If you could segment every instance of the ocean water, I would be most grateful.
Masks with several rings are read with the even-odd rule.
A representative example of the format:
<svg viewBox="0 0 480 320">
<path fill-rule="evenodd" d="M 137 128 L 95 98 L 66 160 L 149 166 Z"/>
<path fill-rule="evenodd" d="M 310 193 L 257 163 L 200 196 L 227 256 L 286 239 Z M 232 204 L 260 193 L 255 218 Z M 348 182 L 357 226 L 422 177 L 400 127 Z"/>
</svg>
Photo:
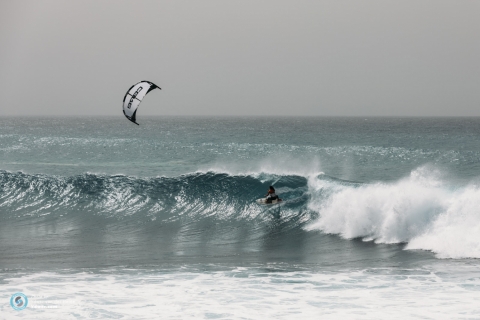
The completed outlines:
<svg viewBox="0 0 480 320">
<path fill-rule="evenodd" d="M 139 119 L 139 127 L 120 117 L 96 118 L 1 118 L 0 125 L 0 319 L 63 319 L 106 318 L 117 319 L 175 319 L 194 318 L 217 319 L 383 319 L 387 318 L 480 319 L 480 118 L 218 118 L 156 117 Z M 260 206 L 254 201 L 264 196 L 270 184 L 285 201 L 277 206 Z M 19 291 L 28 298 L 27 309 L 13 310 L 10 298 Z"/>
</svg>

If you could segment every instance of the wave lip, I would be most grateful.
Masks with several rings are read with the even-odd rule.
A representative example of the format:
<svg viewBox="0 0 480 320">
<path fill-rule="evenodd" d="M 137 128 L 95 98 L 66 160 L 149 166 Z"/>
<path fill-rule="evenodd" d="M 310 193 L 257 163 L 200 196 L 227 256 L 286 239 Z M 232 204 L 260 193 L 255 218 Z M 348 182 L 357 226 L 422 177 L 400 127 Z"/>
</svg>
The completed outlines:
<svg viewBox="0 0 480 320">
<path fill-rule="evenodd" d="M 440 179 L 437 173 L 423 167 L 412 172 L 409 177 L 391 184 L 379 183 L 358 186 L 334 184 L 316 179 L 309 179 L 309 188 L 313 195 L 308 208 L 319 213 L 319 219 L 307 226 L 307 230 L 319 230 L 331 234 L 337 234 L 346 239 L 358 238 L 379 243 L 407 243 L 406 249 L 417 249 L 433 251 L 440 258 L 480 258 L 480 188 L 473 186 L 453 189 Z"/>
</svg>

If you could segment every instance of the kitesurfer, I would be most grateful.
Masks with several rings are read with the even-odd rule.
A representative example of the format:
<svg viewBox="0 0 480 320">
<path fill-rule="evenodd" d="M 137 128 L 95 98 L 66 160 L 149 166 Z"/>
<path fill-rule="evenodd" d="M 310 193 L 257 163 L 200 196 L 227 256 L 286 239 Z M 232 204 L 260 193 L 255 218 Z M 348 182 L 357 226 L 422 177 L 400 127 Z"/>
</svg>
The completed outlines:
<svg viewBox="0 0 480 320">
<path fill-rule="evenodd" d="M 266 199 L 266 203 L 272 203 L 273 200 L 277 200 L 281 201 L 277 195 L 276 196 L 275 190 L 273 186 L 269 186 L 269 188 L 267 192 Z"/>
</svg>

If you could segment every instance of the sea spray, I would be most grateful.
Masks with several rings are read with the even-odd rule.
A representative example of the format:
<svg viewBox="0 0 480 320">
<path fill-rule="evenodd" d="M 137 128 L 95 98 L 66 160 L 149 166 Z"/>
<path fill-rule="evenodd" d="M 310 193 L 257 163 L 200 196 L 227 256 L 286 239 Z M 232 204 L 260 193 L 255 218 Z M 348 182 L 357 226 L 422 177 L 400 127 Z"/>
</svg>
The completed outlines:
<svg viewBox="0 0 480 320">
<path fill-rule="evenodd" d="M 444 203 L 444 209 L 430 225 L 426 231 L 418 236 L 410 240 L 406 248 L 409 249 L 415 249 L 430 250 L 437 253 L 439 258 L 480 258 L 480 188 L 476 186 L 469 186 L 452 192 Z"/>
<path fill-rule="evenodd" d="M 337 234 L 346 239 L 361 238 L 366 241 L 373 240 L 377 243 L 407 243 L 406 249 L 432 250 L 441 258 L 480 258 L 480 189 L 474 186 L 454 187 L 442 180 L 438 172 L 427 167 L 422 167 L 413 171 L 409 176 L 394 183 L 379 182 L 368 184 L 355 185 L 332 183 L 316 177 L 310 177 L 308 182 L 311 199 L 308 208 L 319 213 L 319 219 L 308 226 L 306 230 L 319 230 L 331 234 Z"/>
</svg>

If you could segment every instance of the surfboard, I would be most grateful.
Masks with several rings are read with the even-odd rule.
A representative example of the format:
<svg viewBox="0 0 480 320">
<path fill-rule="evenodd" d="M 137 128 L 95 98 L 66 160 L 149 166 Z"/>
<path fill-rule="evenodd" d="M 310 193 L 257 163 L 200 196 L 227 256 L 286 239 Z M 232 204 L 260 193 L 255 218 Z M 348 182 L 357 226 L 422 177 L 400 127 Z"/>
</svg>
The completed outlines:
<svg viewBox="0 0 480 320">
<path fill-rule="evenodd" d="M 272 200 L 272 202 L 270 203 L 266 203 L 266 199 L 264 198 L 260 198 L 262 199 L 257 199 L 256 202 L 257 204 L 262 205 L 274 205 L 282 202 L 282 200 L 280 199 L 276 200 Z"/>
</svg>

